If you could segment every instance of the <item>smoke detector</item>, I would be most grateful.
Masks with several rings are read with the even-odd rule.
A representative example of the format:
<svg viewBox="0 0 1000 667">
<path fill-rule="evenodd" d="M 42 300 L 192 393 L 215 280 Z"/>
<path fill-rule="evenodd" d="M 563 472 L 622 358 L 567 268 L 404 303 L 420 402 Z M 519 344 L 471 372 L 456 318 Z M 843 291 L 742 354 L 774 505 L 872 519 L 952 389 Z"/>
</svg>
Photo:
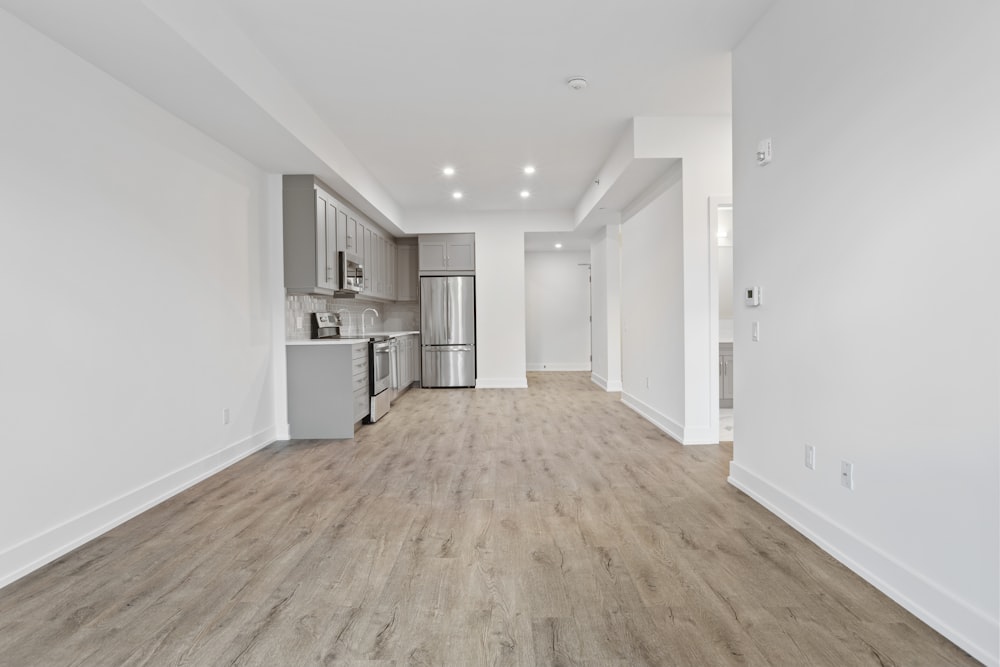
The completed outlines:
<svg viewBox="0 0 1000 667">
<path fill-rule="evenodd" d="M 566 83 L 571 89 L 576 90 L 580 90 L 586 88 L 588 84 L 587 80 L 583 77 L 577 76 L 568 79 Z"/>
</svg>

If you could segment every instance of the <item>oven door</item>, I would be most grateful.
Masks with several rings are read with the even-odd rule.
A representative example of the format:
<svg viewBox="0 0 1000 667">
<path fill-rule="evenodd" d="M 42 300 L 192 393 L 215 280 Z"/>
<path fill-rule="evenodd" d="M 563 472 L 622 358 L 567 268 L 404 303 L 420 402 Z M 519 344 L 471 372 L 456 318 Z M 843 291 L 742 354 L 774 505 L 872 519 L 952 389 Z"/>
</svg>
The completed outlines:
<svg viewBox="0 0 1000 667">
<path fill-rule="evenodd" d="M 390 344 L 386 341 L 373 342 L 370 345 L 371 373 L 371 388 L 370 394 L 373 398 L 389 388 L 391 375 L 390 350 Z"/>
</svg>

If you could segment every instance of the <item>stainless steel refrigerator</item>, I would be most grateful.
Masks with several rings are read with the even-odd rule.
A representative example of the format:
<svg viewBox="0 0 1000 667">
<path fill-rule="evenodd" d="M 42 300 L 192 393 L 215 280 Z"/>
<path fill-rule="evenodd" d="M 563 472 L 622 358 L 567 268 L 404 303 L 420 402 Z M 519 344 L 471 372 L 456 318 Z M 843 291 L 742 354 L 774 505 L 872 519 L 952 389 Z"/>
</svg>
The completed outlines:
<svg viewBox="0 0 1000 667">
<path fill-rule="evenodd" d="M 473 276 L 447 276 L 435 277 L 425 276 L 420 278 L 420 301 L 422 360 L 422 387 L 475 387 L 476 371 L 475 308 L 475 285 Z"/>
</svg>

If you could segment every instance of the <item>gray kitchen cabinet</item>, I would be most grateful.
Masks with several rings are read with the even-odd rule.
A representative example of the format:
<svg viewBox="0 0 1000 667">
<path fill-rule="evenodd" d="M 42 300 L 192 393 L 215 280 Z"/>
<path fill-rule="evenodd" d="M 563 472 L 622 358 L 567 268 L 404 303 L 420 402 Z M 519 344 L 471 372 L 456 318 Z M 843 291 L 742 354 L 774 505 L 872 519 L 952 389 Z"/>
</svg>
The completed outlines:
<svg viewBox="0 0 1000 667">
<path fill-rule="evenodd" d="M 725 408 L 733 408 L 733 343 L 720 343 L 719 356 L 720 377 L 719 384 L 720 407 Z"/>
<path fill-rule="evenodd" d="M 417 369 L 419 365 L 419 350 L 415 343 L 418 336 L 412 335 L 406 335 L 404 343 L 404 355 L 406 362 L 406 373 L 404 377 L 405 381 L 404 386 L 409 387 L 417 378 Z"/>
<path fill-rule="evenodd" d="M 395 281 L 397 301 L 416 301 L 418 293 L 417 254 L 417 245 L 397 243 L 396 250 L 396 272 Z"/>
<path fill-rule="evenodd" d="M 339 286 L 339 265 L 337 259 L 337 220 L 340 204 L 330 193 L 319 186 L 319 182 L 313 176 L 285 176 L 283 180 L 283 237 L 285 288 L 291 292 L 327 294 L 332 295 Z"/>
<path fill-rule="evenodd" d="M 421 358 L 420 338 L 418 334 L 412 334 L 408 336 L 408 354 L 409 364 L 410 382 L 419 384 L 421 377 Z"/>
<path fill-rule="evenodd" d="M 414 383 L 419 381 L 420 373 L 420 357 L 419 336 L 415 334 L 409 334 L 396 337 L 397 349 L 397 371 L 396 385 L 397 389 L 394 393 L 394 397 L 400 395 Z"/>
<path fill-rule="evenodd" d="M 338 252 L 342 251 L 360 258 L 364 271 L 362 296 L 390 302 L 396 299 L 397 250 L 395 240 L 376 225 L 357 213 L 337 199 L 325 185 L 312 175 L 294 175 L 283 177 L 283 213 L 285 285 L 287 292 L 335 295 L 340 284 Z"/>
<path fill-rule="evenodd" d="M 420 275 L 470 274 L 475 272 L 475 250 L 474 233 L 466 234 L 444 234 L 422 235 L 418 238 L 419 268 Z"/>
<path fill-rule="evenodd" d="M 395 300 L 395 280 L 396 246 L 394 240 L 375 228 L 372 233 L 372 242 L 374 246 L 372 253 L 372 265 L 373 285 L 371 296 L 381 299 L 390 300 Z"/>
<path fill-rule="evenodd" d="M 376 286 L 374 295 L 381 298 L 384 294 L 384 238 L 380 233 L 375 233 L 375 270 Z"/>
<path fill-rule="evenodd" d="M 373 266 L 372 257 L 374 250 L 373 232 L 371 228 L 366 226 L 364 229 L 363 240 L 364 278 L 364 284 L 363 293 L 370 296 L 374 290 L 374 278 L 372 268 Z"/>
<path fill-rule="evenodd" d="M 364 262 L 364 236 L 367 225 L 363 220 L 358 220 L 352 225 L 352 230 L 354 233 L 354 239 L 353 243 L 354 247 L 353 253 L 362 260 L 362 265 Z"/>
<path fill-rule="evenodd" d="M 354 437 L 355 425 L 369 413 L 368 390 L 368 346 L 366 342 L 352 345 L 336 344 L 288 345 L 286 349 L 289 425 L 291 438 L 324 438 L 341 439 Z"/>
<path fill-rule="evenodd" d="M 422 273 L 426 271 L 446 271 L 446 242 L 438 235 L 432 236 L 420 236 L 418 244 L 419 258 L 419 271 Z"/>
<path fill-rule="evenodd" d="M 382 237 L 377 231 L 373 230 L 372 237 L 373 247 L 371 268 L 373 279 L 373 287 L 371 296 L 377 297 L 381 297 L 382 291 Z"/>
<path fill-rule="evenodd" d="M 392 238 L 387 238 L 387 260 L 386 264 L 387 280 L 387 298 L 393 300 L 397 300 L 397 269 L 397 246 L 395 242 Z"/>
<path fill-rule="evenodd" d="M 345 251 L 358 256 L 358 240 L 357 236 L 358 226 L 358 222 L 352 213 L 348 213 L 347 218 L 345 223 L 346 227 L 345 238 Z"/>
<path fill-rule="evenodd" d="M 358 232 L 359 224 L 353 213 L 342 207 L 338 212 L 337 223 L 337 230 L 338 248 L 350 254 L 357 256 L 361 256 Z"/>
<path fill-rule="evenodd" d="M 370 413 L 370 393 L 368 367 L 369 361 L 369 346 L 365 343 L 352 345 L 352 386 L 354 393 L 354 418 L 356 424 Z"/>
</svg>

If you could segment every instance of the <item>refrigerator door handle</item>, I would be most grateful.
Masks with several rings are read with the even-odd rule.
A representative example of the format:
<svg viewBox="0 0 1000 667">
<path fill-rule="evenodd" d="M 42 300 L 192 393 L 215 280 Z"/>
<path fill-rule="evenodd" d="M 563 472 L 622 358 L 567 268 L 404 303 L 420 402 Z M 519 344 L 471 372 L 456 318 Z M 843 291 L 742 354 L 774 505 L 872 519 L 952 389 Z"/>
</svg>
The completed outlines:
<svg viewBox="0 0 1000 667">
<path fill-rule="evenodd" d="M 446 341 L 452 341 L 453 337 L 451 325 L 452 324 L 451 307 L 451 296 L 448 290 L 446 288 L 444 296 L 446 304 L 446 308 L 445 331 Z"/>
</svg>

